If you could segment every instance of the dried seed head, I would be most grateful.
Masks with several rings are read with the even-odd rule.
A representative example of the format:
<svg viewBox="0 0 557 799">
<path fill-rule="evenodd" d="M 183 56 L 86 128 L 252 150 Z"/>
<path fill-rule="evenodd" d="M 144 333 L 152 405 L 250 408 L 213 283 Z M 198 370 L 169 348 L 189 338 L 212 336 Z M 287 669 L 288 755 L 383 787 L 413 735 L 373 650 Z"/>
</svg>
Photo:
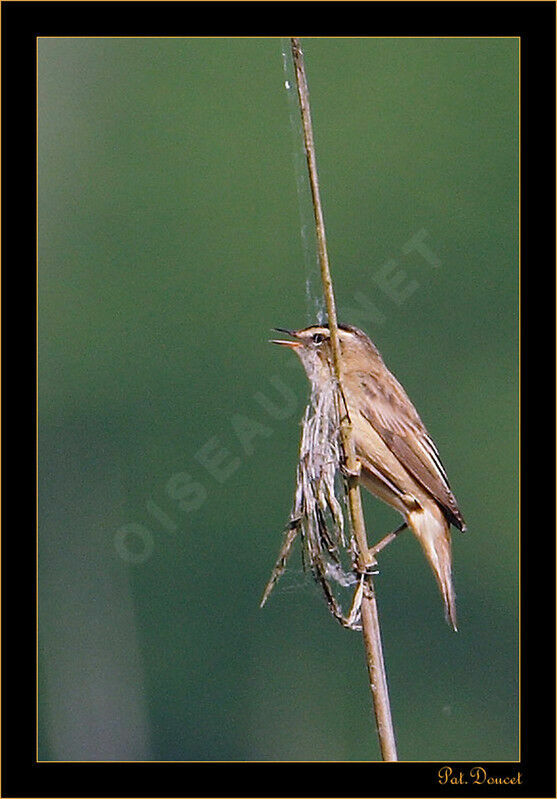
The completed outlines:
<svg viewBox="0 0 557 799">
<path fill-rule="evenodd" d="M 304 565 L 309 567 L 315 579 L 321 586 L 331 612 L 343 626 L 359 630 L 359 608 L 353 609 L 348 618 L 344 616 L 330 582 L 346 587 L 354 584 L 357 579 L 353 570 L 355 562 L 355 546 L 352 537 L 346 541 L 344 509 L 346 502 L 345 484 L 341 478 L 342 450 L 340 435 L 340 397 L 336 380 L 331 373 L 324 381 L 323 370 L 313 372 L 311 398 L 303 416 L 295 495 L 284 544 L 264 594 L 262 604 L 285 569 L 287 560 L 296 532 L 301 532 Z M 312 370 L 305 368 L 311 380 Z"/>
</svg>

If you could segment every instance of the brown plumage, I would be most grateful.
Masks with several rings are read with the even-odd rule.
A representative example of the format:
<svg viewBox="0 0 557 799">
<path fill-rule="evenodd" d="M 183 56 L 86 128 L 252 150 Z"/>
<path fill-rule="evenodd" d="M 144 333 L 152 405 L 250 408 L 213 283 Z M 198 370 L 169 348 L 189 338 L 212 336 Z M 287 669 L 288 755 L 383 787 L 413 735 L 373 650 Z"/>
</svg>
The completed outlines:
<svg viewBox="0 0 557 799">
<path fill-rule="evenodd" d="M 348 412 L 352 424 L 356 454 L 361 465 L 360 481 L 370 492 L 398 510 L 419 541 L 435 575 L 444 601 L 447 619 L 456 631 L 456 610 L 451 568 L 451 547 L 450 524 L 464 531 L 466 526 L 450 486 L 436 447 L 404 389 L 385 365 L 378 350 L 364 332 L 355 327 L 342 325 L 339 329 L 342 369 L 341 378 Z M 310 380 L 315 385 L 330 379 L 332 372 L 332 357 L 328 327 L 315 325 L 302 330 L 287 331 L 295 340 L 275 342 L 291 347 L 300 358 Z"/>
</svg>

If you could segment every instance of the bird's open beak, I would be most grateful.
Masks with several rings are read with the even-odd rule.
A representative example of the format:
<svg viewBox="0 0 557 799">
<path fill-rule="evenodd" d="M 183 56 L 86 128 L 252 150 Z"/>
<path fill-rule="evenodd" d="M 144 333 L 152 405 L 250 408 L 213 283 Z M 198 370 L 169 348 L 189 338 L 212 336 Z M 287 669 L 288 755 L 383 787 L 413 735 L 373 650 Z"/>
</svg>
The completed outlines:
<svg viewBox="0 0 557 799">
<path fill-rule="evenodd" d="M 278 344 L 284 346 L 292 348 L 297 348 L 303 345 L 299 341 L 279 340 L 270 340 L 270 343 Z M 278 332 L 282 332 L 292 336 L 296 336 L 296 331 L 280 328 L 273 328 Z"/>
</svg>

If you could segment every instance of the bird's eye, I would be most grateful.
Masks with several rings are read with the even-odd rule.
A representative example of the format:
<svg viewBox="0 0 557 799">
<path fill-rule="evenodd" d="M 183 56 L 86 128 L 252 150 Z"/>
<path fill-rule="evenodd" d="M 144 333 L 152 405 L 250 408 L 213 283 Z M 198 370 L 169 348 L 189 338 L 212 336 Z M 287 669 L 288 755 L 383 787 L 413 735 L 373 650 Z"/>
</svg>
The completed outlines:
<svg viewBox="0 0 557 799">
<path fill-rule="evenodd" d="M 317 333 L 312 336 L 312 339 L 315 344 L 319 344 L 323 342 L 325 338 L 326 337 L 322 334 Z"/>
</svg>

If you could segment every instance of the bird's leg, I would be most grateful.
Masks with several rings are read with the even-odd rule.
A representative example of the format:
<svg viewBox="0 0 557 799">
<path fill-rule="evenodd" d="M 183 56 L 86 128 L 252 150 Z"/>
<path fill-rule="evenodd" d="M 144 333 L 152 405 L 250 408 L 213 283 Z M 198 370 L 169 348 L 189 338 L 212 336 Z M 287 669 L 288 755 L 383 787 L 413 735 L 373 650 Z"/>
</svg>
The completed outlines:
<svg viewBox="0 0 557 799">
<path fill-rule="evenodd" d="M 340 464 L 340 470 L 342 474 L 346 479 L 351 480 L 359 480 L 361 473 L 361 462 L 357 461 L 356 469 L 353 470 L 349 469 L 344 462 Z"/>
<path fill-rule="evenodd" d="M 387 535 L 377 543 L 374 547 L 370 548 L 370 553 L 373 557 L 376 555 L 397 537 L 400 532 L 407 528 L 407 523 L 403 522 L 397 529 Z"/>
</svg>

